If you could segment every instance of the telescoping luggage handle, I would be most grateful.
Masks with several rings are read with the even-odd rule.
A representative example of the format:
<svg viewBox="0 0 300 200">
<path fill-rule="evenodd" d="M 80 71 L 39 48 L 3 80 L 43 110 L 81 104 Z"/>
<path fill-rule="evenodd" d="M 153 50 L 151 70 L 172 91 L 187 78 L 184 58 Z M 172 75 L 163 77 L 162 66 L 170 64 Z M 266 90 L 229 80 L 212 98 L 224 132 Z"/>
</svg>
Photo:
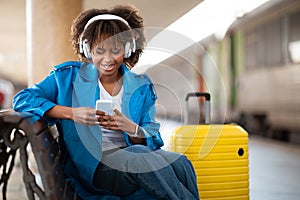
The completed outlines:
<svg viewBox="0 0 300 200">
<path fill-rule="evenodd" d="M 209 124 L 210 122 L 210 94 L 205 92 L 195 92 L 193 93 L 189 93 L 186 95 L 185 102 L 184 119 L 184 124 L 188 124 L 188 118 L 189 112 L 188 114 L 189 106 L 188 101 L 190 97 L 205 97 L 205 124 Z"/>
</svg>

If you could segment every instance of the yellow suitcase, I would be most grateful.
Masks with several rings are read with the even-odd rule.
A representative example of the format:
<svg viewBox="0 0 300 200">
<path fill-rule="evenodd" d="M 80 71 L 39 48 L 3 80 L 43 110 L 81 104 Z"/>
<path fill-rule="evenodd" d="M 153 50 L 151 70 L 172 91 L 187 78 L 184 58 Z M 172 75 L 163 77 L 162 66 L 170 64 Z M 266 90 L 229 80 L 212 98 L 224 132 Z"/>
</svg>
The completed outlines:
<svg viewBox="0 0 300 200">
<path fill-rule="evenodd" d="M 186 105 L 185 112 L 185 124 L 188 120 L 188 101 L 190 97 L 205 97 L 205 124 L 197 125 L 183 125 L 174 130 L 172 134 L 169 149 L 173 151 L 185 154 L 191 161 L 195 169 L 197 177 L 197 182 L 201 200 L 249 200 L 249 185 L 248 140 L 248 133 L 242 128 L 235 124 L 209 124 L 210 120 L 210 93 L 189 93 L 185 100 Z"/>
</svg>

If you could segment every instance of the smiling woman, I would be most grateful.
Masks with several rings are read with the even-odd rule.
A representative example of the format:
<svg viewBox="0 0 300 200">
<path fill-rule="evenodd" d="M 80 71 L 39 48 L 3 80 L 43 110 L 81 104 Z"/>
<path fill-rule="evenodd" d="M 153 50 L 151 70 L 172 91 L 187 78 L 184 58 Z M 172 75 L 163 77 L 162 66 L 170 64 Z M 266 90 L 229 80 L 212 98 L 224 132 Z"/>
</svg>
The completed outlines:
<svg viewBox="0 0 300 200">
<path fill-rule="evenodd" d="M 108 85 L 111 83 L 116 84 L 115 80 L 119 81 L 118 80 L 120 77 L 118 72 L 119 68 L 123 62 L 124 56 L 124 44 L 115 40 L 111 38 L 109 38 L 104 41 L 100 41 L 98 46 L 97 43 L 93 49 L 92 48 L 91 54 L 92 60 L 99 72 L 99 74 L 100 80 L 102 84 L 107 83 Z M 112 91 L 109 91 L 110 94 L 112 94 Z"/>
<path fill-rule="evenodd" d="M 34 113 L 42 117 L 50 124 L 57 123 L 62 130 L 60 135 L 64 153 L 64 171 L 76 193 L 83 199 L 107 198 L 114 199 L 199 199 L 195 172 L 191 163 L 186 156 L 176 153 L 162 150 L 163 142 L 159 131 L 160 125 L 155 119 L 156 111 L 155 104 L 157 97 L 153 83 L 146 74 L 141 75 L 135 74 L 131 70 L 135 65 L 144 49 L 145 39 L 143 27 L 143 19 L 136 8 L 131 5 L 127 4 L 117 6 L 111 9 L 93 9 L 82 12 L 74 21 L 72 27 L 72 46 L 82 62 L 72 61 L 66 62 L 54 67 L 53 71 L 42 82 L 19 92 L 14 99 L 14 110 Z M 95 109 L 96 100 L 110 101 L 114 104 L 113 114 L 109 114 L 102 110 Z"/>
</svg>

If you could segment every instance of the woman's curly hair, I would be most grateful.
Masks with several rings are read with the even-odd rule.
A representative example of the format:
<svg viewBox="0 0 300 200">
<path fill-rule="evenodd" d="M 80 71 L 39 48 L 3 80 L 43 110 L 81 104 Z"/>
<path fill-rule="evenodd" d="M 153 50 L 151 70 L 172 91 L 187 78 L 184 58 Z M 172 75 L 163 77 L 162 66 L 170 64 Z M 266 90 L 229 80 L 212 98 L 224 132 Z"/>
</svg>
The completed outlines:
<svg viewBox="0 0 300 200">
<path fill-rule="evenodd" d="M 88 44 L 91 49 L 96 45 L 98 41 L 101 41 L 101 35 L 105 34 L 111 36 L 118 35 L 116 34 L 122 33 L 122 39 L 131 42 L 134 36 L 136 47 L 136 51 L 131 53 L 131 56 L 128 58 L 124 58 L 124 61 L 130 69 L 138 62 L 140 56 L 143 51 L 145 44 L 145 38 L 144 31 L 143 18 L 141 17 L 137 8 L 130 4 L 124 4 L 122 5 L 118 5 L 109 9 L 92 9 L 85 11 L 81 12 L 78 16 L 73 22 L 71 29 L 71 41 L 73 48 L 75 52 L 78 56 L 81 61 L 87 62 L 88 60 L 83 53 L 80 53 L 80 39 L 82 36 L 82 40 L 87 39 Z M 121 17 L 127 21 L 131 29 L 130 31 L 128 27 L 122 22 L 118 20 L 100 20 L 96 21 L 91 24 L 84 30 L 84 28 L 88 21 L 93 17 L 102 14 L 112 14 Z"/>
</svg>

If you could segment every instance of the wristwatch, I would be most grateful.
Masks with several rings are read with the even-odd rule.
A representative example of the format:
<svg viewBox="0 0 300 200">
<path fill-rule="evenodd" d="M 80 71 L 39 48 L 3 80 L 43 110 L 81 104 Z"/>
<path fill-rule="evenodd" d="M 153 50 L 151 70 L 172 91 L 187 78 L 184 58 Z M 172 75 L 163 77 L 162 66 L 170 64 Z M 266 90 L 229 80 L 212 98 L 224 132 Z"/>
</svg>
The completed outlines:
<svg viewBox="0 0 300 200">
<path fill-rule="evenodd" d="M 135 132 L 132 136 L 131 134 L 130 137 L 138 137 L 138 133 L 139 125 L 136 125 Z"/>
</svg>

